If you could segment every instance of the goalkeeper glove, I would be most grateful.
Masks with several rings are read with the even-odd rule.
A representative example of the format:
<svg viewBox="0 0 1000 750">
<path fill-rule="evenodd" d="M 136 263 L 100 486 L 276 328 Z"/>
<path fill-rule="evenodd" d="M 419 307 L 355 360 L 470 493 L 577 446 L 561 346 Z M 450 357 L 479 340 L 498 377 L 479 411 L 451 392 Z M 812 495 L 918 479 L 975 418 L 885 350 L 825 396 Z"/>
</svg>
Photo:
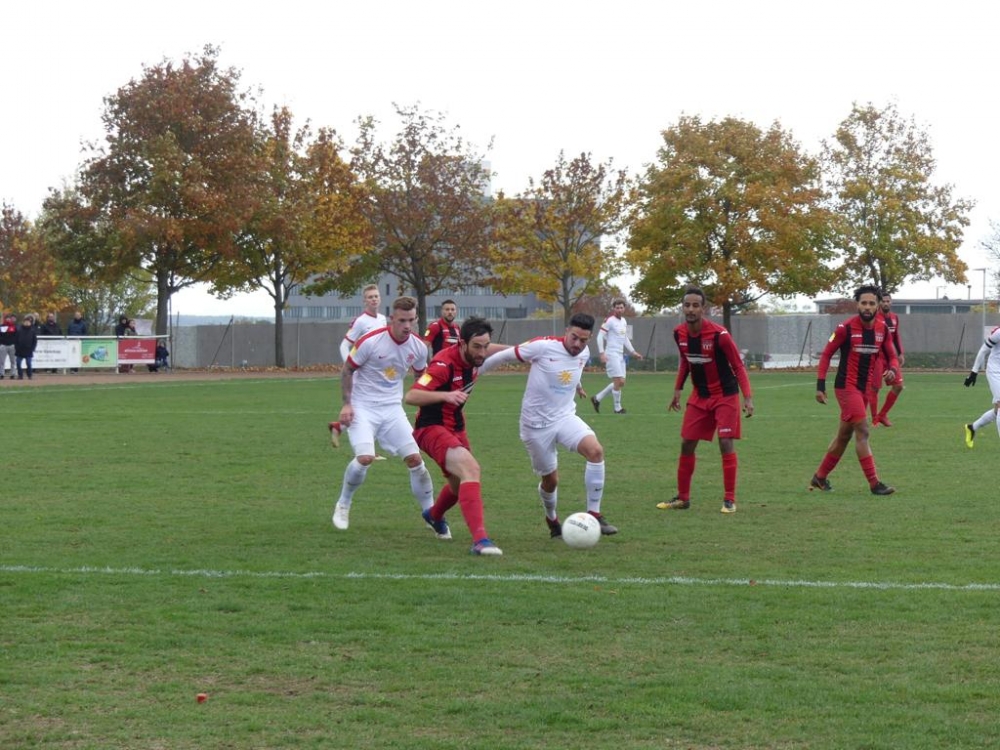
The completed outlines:
<svg viewBox="0 0 1000 750">
<path fill-rule="evenodd" d="M 972 371 L 969 375 L 964 382 L 965 387 L 974 386 L 976 382 L 978 372 Z"/>
</svg>

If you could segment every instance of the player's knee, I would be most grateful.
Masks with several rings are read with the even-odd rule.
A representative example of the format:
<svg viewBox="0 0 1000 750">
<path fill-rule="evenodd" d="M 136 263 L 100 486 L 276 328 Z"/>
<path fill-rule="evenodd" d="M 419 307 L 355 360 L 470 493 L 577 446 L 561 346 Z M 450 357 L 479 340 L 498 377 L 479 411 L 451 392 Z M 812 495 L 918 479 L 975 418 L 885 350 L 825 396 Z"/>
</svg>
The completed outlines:
<svg viewBox="0 0 1000 750">
<path fill-rule="evenodd" d="M 422 457 L 418 454 L 412 454 L 405 457 L 404 462 L 408 468 L 412 469 L 419 467 L 422 463 Z"/>
<path fill-rule="evenodd" d="M 375 456 L 371 455 L 360 455 L 355 457 L 356 461 L 363 466 L 370 466 L 374 461 Z"/>
</svg>

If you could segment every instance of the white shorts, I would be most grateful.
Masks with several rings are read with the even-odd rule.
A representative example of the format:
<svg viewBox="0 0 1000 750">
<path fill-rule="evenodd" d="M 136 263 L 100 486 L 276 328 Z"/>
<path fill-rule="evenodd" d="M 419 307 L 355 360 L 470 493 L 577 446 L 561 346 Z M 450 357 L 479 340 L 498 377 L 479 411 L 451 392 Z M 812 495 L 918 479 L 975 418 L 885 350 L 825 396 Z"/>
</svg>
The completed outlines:
<svg viewBox="0 0 1000 750">
<path fill-rule="evenodd" d="M 354 404 L 354 422 L 346 429 L 355 456 L 375 455 L 375 440 L 387 454 L 402 457 L 419 454 L 419 449 L 413 437 L 413 429 L 408 420 L 402 405 L 375 406 Z"/>
<path fill-rule="evenodd" d="M 595 433 L 585 422 L 575 414 L 545 427 L 535 428 L 520 424 L 520 437 L 530 457 L 533 472 L 539 476 L 550 474 L 558 468 L 557 446 L 561 445 L 568 450 L 575 452 L 580 442 L 586 437 Z"/>
<path fill-rule="evenodd" d="M 626 367 L 624 355 L 606 353 L 606 372 L 608 378 L 626 378 Z"/>
<path fill-rule="evenodd" d="M 992 403 L 997 403 L 1000 399 L 1000 373 L 995 373 L 987 371 L 986 374 L 992 397 Z"/>
</svg>

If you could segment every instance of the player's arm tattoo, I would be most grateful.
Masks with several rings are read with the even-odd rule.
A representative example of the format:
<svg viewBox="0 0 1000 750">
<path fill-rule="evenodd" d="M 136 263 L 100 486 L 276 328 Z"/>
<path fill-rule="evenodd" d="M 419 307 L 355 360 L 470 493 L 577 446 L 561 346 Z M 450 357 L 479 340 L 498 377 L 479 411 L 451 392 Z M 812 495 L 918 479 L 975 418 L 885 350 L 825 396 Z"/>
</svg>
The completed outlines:
<svg viewBox="0 0 1000 750">
<path fill-rule="evenodd" d="M 354 369 L 348 364 L 342 369 L 341 378 L 342 404 L 347 405 L 351 404 L 351 400 L 353 389 L 353 375 Z"/>
</svg>

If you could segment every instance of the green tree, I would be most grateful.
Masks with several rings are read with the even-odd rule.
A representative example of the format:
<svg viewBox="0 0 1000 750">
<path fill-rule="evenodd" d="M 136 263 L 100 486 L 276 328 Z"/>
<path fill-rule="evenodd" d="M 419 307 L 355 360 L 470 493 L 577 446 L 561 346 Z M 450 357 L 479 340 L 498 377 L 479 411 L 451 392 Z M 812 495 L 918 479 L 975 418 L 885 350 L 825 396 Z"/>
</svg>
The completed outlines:
<svg viewBox="0 0 1000 750">
<path fill-rule="evenodd" d="M 211 281 L 222 260 L 238 251 L 235 240 L 252 211 L 255 132 L 249 93 L 238 91 L 239 72 L 218 67 L 218 49 L 207 46 L 200 56 L 143 68 L 143 75 L 104 99 L 103 121 L 106 133 L 103 145 L 89 144 L 90 155 L 79 171 L 75 206 L 53 202 L 49 208 L 85 217 L 101 233 L 92 235 L 89 242 L 66 248 L 68 258 L 78 269 L 93 268 L 105 279 L 116 280 L 127 274 L 151 274 L 157 289 L 157 333 L 166 333 L 168 300 L 177 291 L 198 282 Z M 87 245 L 88 257 L 73 254 Z"/>
<path fill-rule="evenodd" d="M 634 185 L 624 171 L 613 171 L 611 160 L 594 164 L 590 153 L 583 153 L 569 162 L 561 151 L 555 165 L 544 173 L 538 183 L 531 179 L 527 190 L 511 199 L 498 197 L 496 212 L 496 241 L 493 258 L 494 277 L 489 282 L 500 293 L 519 293 L 532 289 L 541 299 L 560 305 L 567 325 L 575 307 L 582 298 L 601 292 L 618 269 L 617 236 L 624 226 L 635 197 Z"/>
<path fill-rule="evenodd" d="M 729 326 L 732 311 L 769 293 L 778 296 L 815 293 L 833 285 L 836 279 L 830 267 L 833 257 L 828 236 L 829 214 L 823 207 L 819 167 L 776 122 L 766 132 L 751 123 L 733 117 L 707 122 L 686 115 L 663 133 L 664 144 L 658 151 L 657 162 L 649 166 L 642 182 L 640 209 L 631 229 L 626 261 L 640 276 L 634 290 L 635 297 L 654 308 L 678 305 L 688 284 L 700 284 L 713 304 L 723 307 L 724 325 Z"/>
<path fill-rule="evenodd" d="M 361 208 L 372 229 L 374 252 L 358 257 L 349 274 L 326 273 L 306 291 L 314 292 L 337 291 L 349 292 L 381 273 L 394 275 L 416 297 L 421 327 L 427 323 L 426 297 L 438 291 L 478 283 L 486 274 L 492 212 L 488 194 L 490 174 L 485 164 L 485 154 L 479 154 L 460 136 L 457 127 L 447 128 L 443 115 L 421 110 L 419 106 L 405 107 L 394 105 L 403 126 L 390 144 L 378 141 L 377 122 L 371 117 L 359 118 L 359 136 L 352 152 L 352 168 L 362 181 L 365 197 Z"/>
<path fill-rule="evenodd" d="M 849 116 L 839 126 L 832 142 L 824 142 L 823 159 L 832 211 L 838 218 L 835 224 L 836 242 L 842 251 L 844 289 L 871 283 L 893 293 L 905 282 L 940 277 L 951 283 L 965 283 L 967 267 L 957 254 L 974 202 L 953 197 L 952 185 L 933 185 L 935 162 L 929 136 L 911 120 L 904 119 L 893 104 L 879 109 L 870 104 L 863 106 L 855 104 Z"/>
<path fill-rule="evenodd" d="M 287 108 L 275 109 L 269 123 L 259 132 L 259 165 L 256 171 L 254 211 L 238 237 L 239 252 L 227 259 L 216 272 L 213 288 L 222 297 L 237 291 L 264 289 L 273 300 L 275 320 L 275 365 L 284 368 L 283 313 L 288 295 L 311 276 L 324 272 L 340 276 L 351 270 L 353 262 L 371 248 L 369 227 L 361 212 L 362 194 L 348 165 L 340 158 L 341 144 L 333 130 L 322 129 L 314 136 L 308 124 L 293 132 L 293 117 Z"/>
</svg>

